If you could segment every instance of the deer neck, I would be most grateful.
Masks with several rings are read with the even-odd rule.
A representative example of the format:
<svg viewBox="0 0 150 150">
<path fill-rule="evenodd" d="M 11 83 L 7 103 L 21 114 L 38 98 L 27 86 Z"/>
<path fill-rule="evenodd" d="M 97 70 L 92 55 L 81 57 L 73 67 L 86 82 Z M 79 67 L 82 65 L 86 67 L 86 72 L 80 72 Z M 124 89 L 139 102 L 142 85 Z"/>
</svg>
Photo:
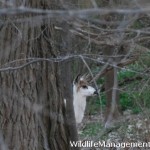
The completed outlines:
<svg viewBox="0 0 150 150">
<path fill-rule="evenodd" d="M 73 94 L 74 94 L 73 98 L 73 102 L 75 115 L 76 121 L 77 123 L 81 123 L 82 119 L 83 119 L 86 106 L 86 97 L 83 96 L 78 93 L 74 92 Z"/>
</svg>

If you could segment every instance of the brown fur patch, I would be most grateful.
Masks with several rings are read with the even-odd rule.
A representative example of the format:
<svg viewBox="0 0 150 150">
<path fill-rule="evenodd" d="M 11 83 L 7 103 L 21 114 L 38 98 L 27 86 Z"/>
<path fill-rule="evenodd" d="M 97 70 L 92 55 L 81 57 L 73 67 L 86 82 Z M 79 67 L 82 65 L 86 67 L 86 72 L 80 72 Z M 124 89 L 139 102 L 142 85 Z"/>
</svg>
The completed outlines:
<svg viewBox="0 0 150 150">
<path fill-rule="evenodd" d="M 77 84 L 77 93 L 81 87 L 84 86 L 88 86 L 88 82 L 85 80 L 79 80 L 79 82 Z"/>
</svg>

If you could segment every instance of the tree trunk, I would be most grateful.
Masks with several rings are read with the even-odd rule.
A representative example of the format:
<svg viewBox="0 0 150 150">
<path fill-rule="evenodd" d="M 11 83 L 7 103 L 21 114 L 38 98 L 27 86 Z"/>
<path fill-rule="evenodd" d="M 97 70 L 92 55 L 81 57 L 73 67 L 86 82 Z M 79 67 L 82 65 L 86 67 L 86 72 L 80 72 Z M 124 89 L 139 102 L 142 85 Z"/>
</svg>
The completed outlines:
<svg viewBox="0 0 150 150">
<path fill-rule="evenodd" d="M 118 83 L 115 79 L 116 77 L 117 79 L 115 72 L 116 67 L 115 69 L 110 70 L 105 76 L 105 83 L 106 99 L 106 105 L 105 122 L 105 127 L 108 127 L 112 125 L 114 120 L 119 116 L 120 116 L 119 98 Z"/>
<path fill-rule="evenodd" d="M 69 149 L 69 133 L 66 124 L 63 101 L 64 97 L 63 96 L 61 81 L 61 71 L 60 64 L 52 62 L 44 61 L 38 61 L 40 62 L 35 62 L 21 69 L 14 70 L 8 71 L 1 70 L 0 75 L 0 95 L 1 93 L 0 102 L 0 125 L 1 133 L 0 133 L 4 140 L 3 142 L 5 146 L 12 150 L 44 150 L 42 149 L 50 150 L 65 150 Z M 31 18 L 30 22 L 25 22 L 17 23 L 13 22 L 13 19 L 19 18 L 23 20 L 30 17 L 34 17 L 31 15 L 26 16 L 16 16 L 11 17 L 1 18 L 4 22 L 4 23 L 0 30 L 1 35 L 0 38 L 0 50 L 1 48 L 0 57 L 0 62 L 1 68 L 11 66 L 13 67 L 22 65 L 30 61 L 25 58 L 53 58 L 57 57 L 60 53 L 60 49 L 55 49 L 54 44 L 58 42 L 56 37 L 57 33 L 54 28 L 54 25 L 47 20 L 43 20 L 39 17 L 39 22 L 35 22 Z M 33 1 L 28 5 L 31 7 L 48 8 L 50 7 L 46 2 L 48 1 Z"/>
<path fill-rule="evenodd" d="M 114 120 L 116 120 L 116 118 L 120 115 L 119 106 L 119 95 L 117 74 L 117 69 L 114 65 L 114 68 L 107 72 L 105 76 L 105 83 L 106 99 L 106 104 L 105 121 L 105 127 L 109 127 L 112 126 Z M 103 51 L 104 55 L 109 56 L 113 56 L 114 50 L 114 48 L 113 47 L 109 47 L 107 48 Z M 104 60 L 107 62 L 108 61 L 109 64 L 112 65 L 114 64 L 117 65 L 117 60 L 111 58 L 107 60 Z"/>
<path fill-rule="evenodd" d="M 64 96 L 66 100 L 66 117 L 67 127 L 69 131 L 69 137 L 70 141 L 78 141 L 78 135 L 76 126 L 74 110 L 73 105 L 73 92 L 72 88 L 69 88 L 73 86 L 72 83 L 72 77 L 71 79 L 72 75 L 71 64 L 69 62 L 65 62 L 64 64 L 63 62 L 62 69 L 63 67 L 62 73 L 62 77 L 64 93 Z M 73 147 L 69 149 L 79 149 L 81 148 Z"/>
</svg>

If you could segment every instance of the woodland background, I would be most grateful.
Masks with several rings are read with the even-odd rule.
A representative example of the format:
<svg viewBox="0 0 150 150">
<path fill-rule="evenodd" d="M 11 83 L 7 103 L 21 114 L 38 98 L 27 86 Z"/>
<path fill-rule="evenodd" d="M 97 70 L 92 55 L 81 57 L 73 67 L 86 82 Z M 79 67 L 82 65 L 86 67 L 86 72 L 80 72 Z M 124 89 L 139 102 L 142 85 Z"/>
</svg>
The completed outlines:
<svg viewBox="0 0 150 150">
<path fill-rule="evenodd" d="M 67 0 L 48 0 L 0 0 L 0 150 L 58 150 L 79 149 L 81 148 L 71 148 L 68 142 L 75 140 L 92 140 L 96 141 L 101 140 L 119 142 L 134 142 L 132 141 L 150 142 L 150 122 L 149 118 L 150 98 L 150 14 L 150 4 L 149 0 Z M 77 128 L 75 123 L 72 100 L 72 82 L 74 78 L 79 73 L 84 74 L 89 73 L 92 79 L 91 84 L 95 87 L 100 90 L 99 96 L 87 100 L 88 104 L 84 120 L 81 126 Z M 66 98 L 67 101 L 66 108 L 63 99 Z"/>
</svg>

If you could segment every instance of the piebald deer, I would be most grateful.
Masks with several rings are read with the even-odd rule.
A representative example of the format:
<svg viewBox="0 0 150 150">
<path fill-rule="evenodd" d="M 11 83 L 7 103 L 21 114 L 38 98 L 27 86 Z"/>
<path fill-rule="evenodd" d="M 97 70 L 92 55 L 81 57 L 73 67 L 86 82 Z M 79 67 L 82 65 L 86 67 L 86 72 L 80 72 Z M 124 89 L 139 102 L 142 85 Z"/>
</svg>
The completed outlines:
<svg viewBox="0 0 150 150">
<path fill-rule="evenodd" d="M 78 75 L 75 79 L 73 83 L 73 103 L 75 115 L 76 122 L 77 124 L 82 122 L 83 119 L 86 106 L 86 98 L 89 96 L 97 95 L 98 93 L 96 89 L 88 85 L 88 81 L 86 76 L 82 76 Z"/>
</svg>

